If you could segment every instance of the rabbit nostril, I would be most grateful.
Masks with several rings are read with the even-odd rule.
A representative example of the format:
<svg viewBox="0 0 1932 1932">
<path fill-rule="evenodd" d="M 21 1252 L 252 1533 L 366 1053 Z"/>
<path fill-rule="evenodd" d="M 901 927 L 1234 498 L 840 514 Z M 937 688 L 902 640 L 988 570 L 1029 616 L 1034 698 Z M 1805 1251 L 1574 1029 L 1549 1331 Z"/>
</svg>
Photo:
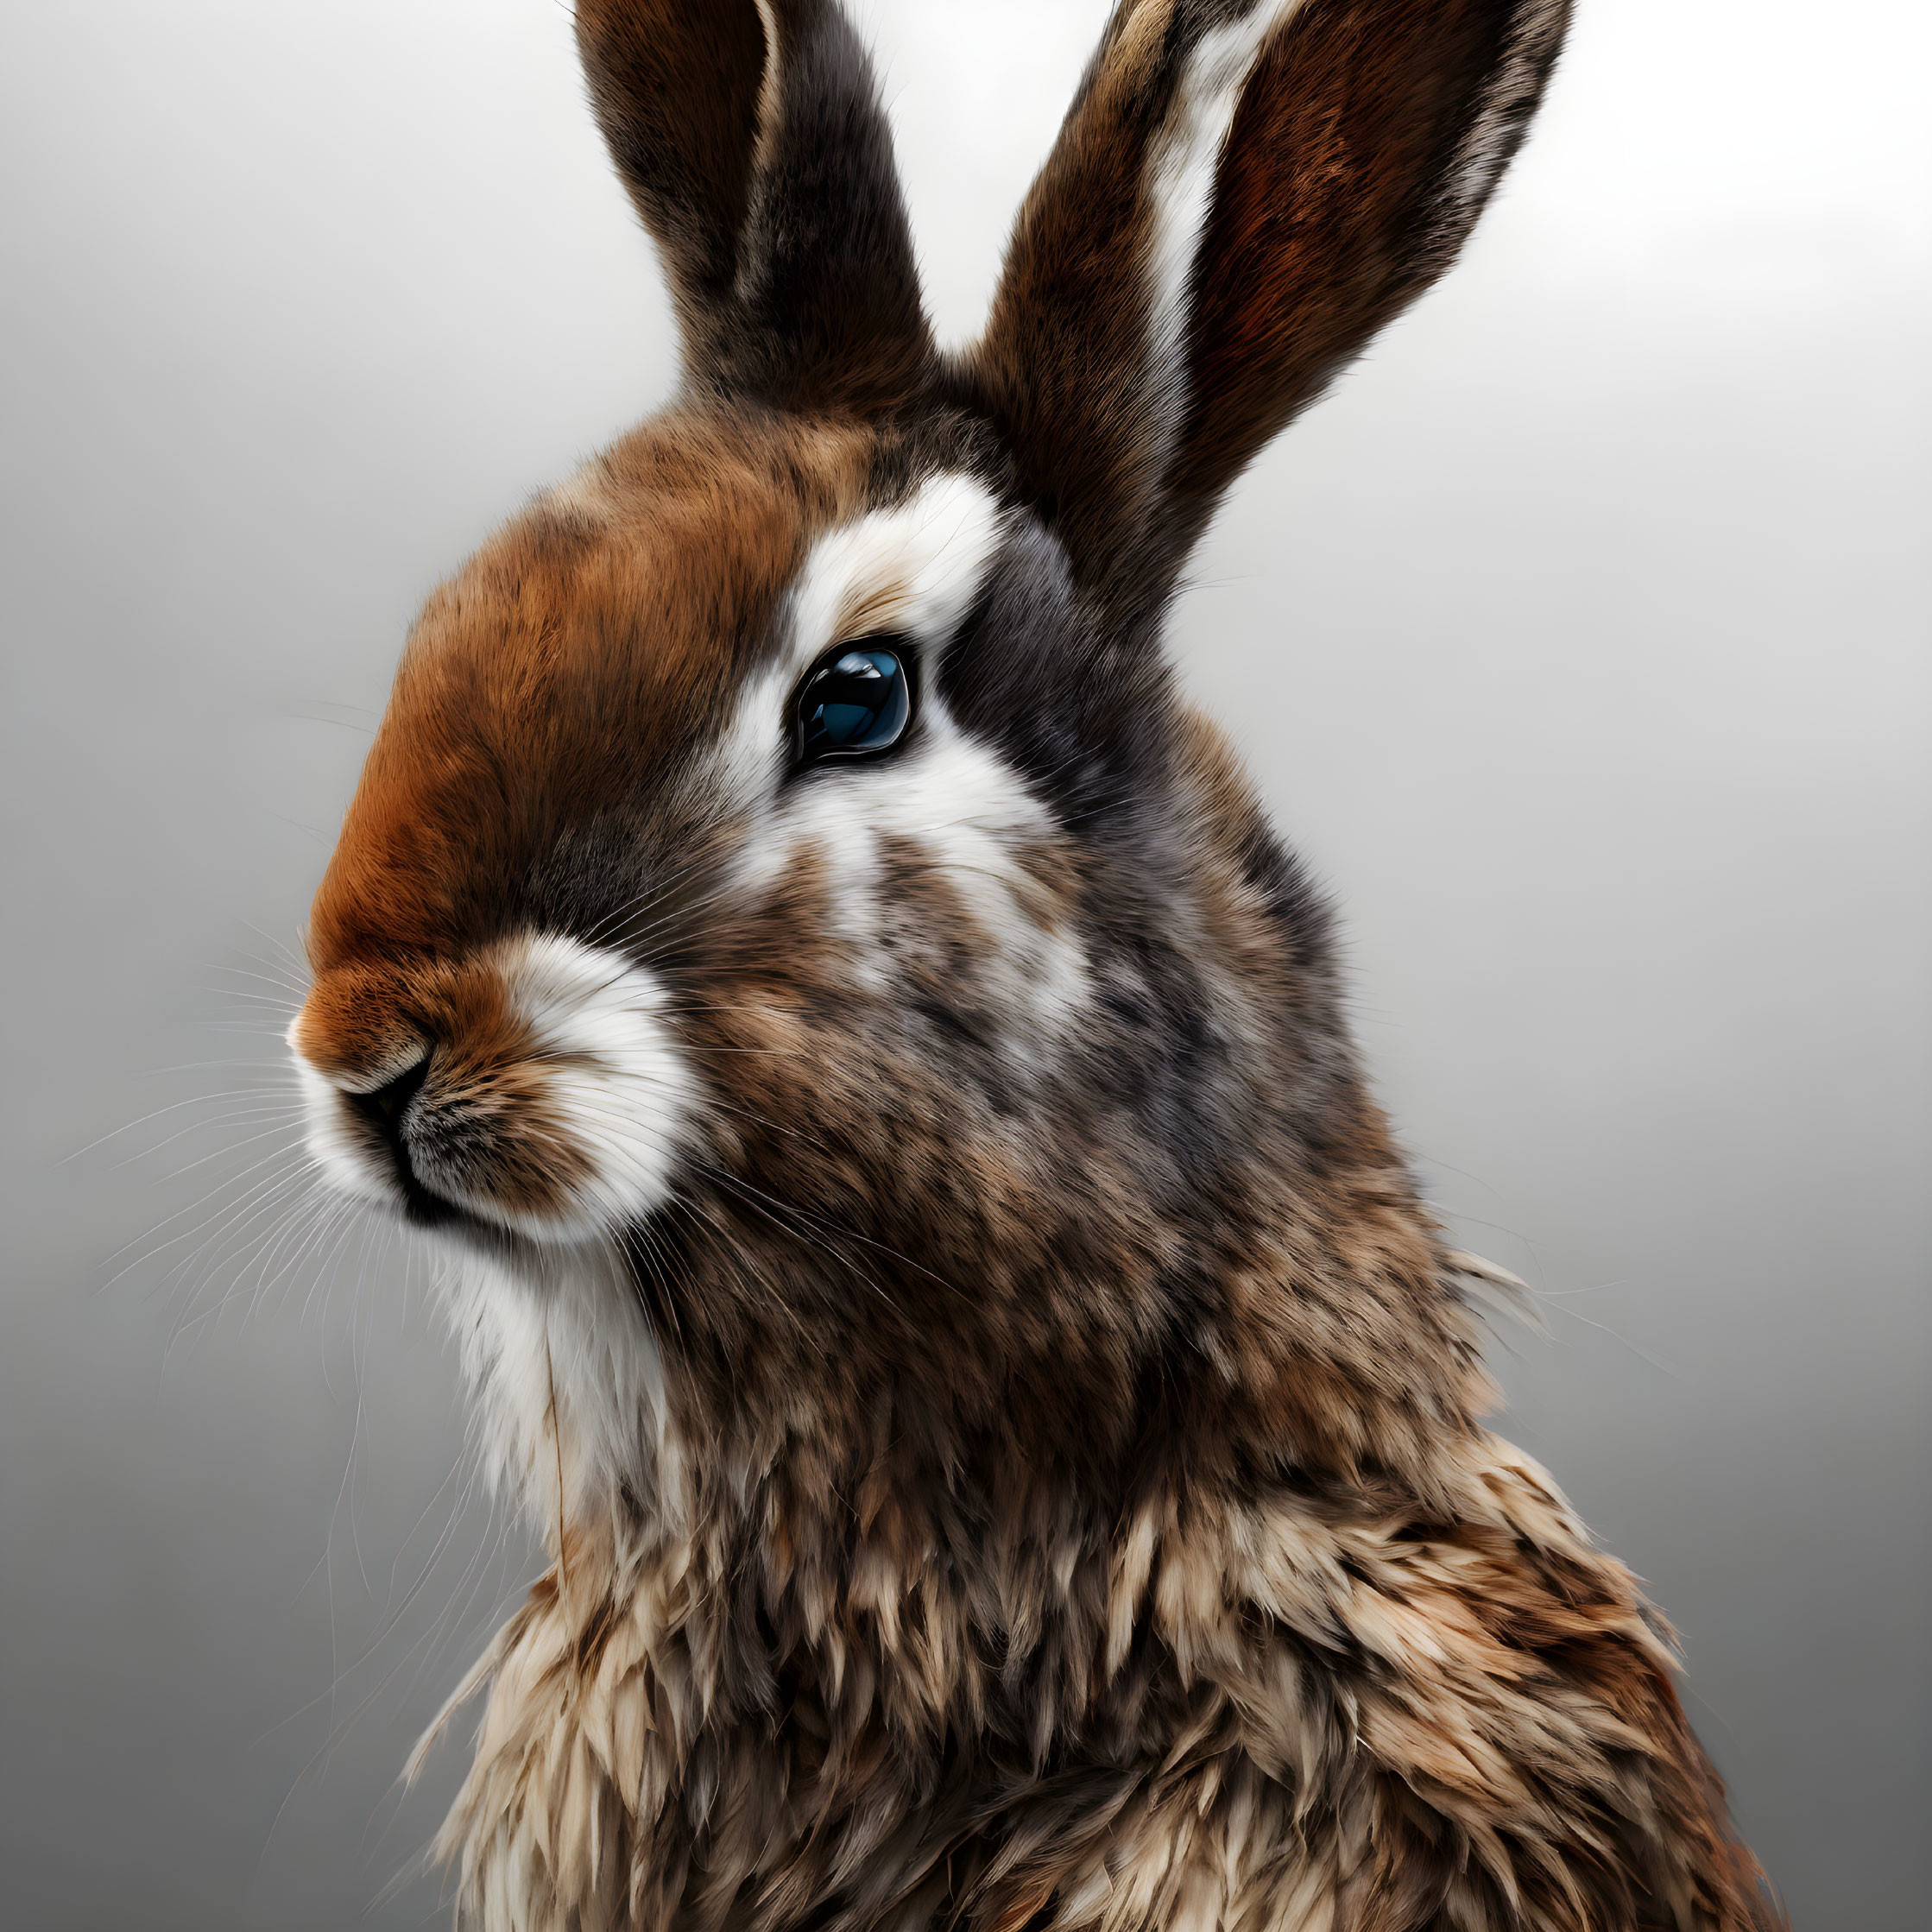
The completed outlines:
<svg viewBox="0 0 1932 1932">
<path fill-rule="evenodd" d="M 402 1115 L 426 1081 L 431 1058 L 427 1052 L 378 1089 L 363 1092 L 344 1092 L 343 1096 L 349 1108 L 390 1137 L 399 1136 Z"/>
</svg>

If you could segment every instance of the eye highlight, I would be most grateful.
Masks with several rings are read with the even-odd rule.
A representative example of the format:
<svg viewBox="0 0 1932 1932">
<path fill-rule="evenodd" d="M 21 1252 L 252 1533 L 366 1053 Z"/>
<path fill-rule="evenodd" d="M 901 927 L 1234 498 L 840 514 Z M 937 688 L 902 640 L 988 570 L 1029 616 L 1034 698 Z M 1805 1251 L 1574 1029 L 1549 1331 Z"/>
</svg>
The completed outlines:
<svg viewBox="0 0 1932 1932">
<path fill-rule="evenodd" d="M 912 703 L 909 657 L 898 639 L 881 638 L 834 647 L 806 674 L 792 703 L 795 761 L 801 767 L 832 760 L 864 758 L 885 752 L 900 741 L 911 720 Z"/>
</svg>

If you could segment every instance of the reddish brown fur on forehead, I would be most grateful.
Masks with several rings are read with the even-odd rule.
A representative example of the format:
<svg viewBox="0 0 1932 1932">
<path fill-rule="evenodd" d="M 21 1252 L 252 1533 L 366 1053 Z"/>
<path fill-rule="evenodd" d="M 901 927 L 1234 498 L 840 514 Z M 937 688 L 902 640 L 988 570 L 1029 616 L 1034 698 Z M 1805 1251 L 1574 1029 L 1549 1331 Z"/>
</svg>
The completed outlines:
<svg viewBox="0 0 1932 1932">
<path fill-rule="evenodd" d="M 728 703 L 813 534 L 854 514 L 864 488 L 871 437 L 855 426 L 672 415 L 634 432 L 578 478 L 513 521 L 430 598 L 403 657 L 389 704 L 313 907 L 308 950 L 319 975 L 357 960 L 456 951 L 493 936 L 506 893 L 562 832 L 618 806 Z"/>
</svg>

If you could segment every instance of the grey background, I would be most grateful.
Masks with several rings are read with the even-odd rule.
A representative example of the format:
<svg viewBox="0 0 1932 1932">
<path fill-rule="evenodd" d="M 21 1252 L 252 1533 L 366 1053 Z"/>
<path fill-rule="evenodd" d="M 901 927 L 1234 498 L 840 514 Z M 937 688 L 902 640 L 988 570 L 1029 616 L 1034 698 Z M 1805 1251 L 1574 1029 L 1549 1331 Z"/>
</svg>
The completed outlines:
<svg viewBox="0 0 1932 1932">
<path fill-rule="evenodd" d="M 1922 1926 L 1926 1891 L 1928 908 L 1926 10 L 1913 0 L 1588 0 L 1544 123 L 1461 268 L 1246 481 L 1207 545 L 1175 633 L 1194 685 L 1245 744 L 1277 812 L 1344 909 L 1361 1028 L 1390 1107 L 1465 1237 L 1545 1291 L 1553 1339 L 1502 1357 L 1512 1432 L 1545 1461 L 1682 1626 L 1695 1714 L 1801 1927 L 1859 1932 Z M 4 423 L 6 1279 L 0 1359 L 0 1922 L 22 1928 L 320 1928 L 354 1924 L 431 1830 L 461 1759 L 446 1751 L 407 1800 L 394 1773 L 531 1561 L 464 1487 L 453 1370 L 399 1247 L 332 1226 L 277 1241 L 276 1152 L 288 1139 L 274 1047 L 295 935 L 414 608 L 499 517 L 663 396 L 672 369 L 666 303 L 588 125 L 557 0 L 104 0 L 0 13 L 0 392 Z M 880 48 L 938 320 L 955 337 L 975 325 L 1006 223 L 1099 27 L 1101 0 L 877 0 L 857 9 Z M 421 1924 L 438 1891 L 414 1881 L 367 1922 Z"/>
</svg>

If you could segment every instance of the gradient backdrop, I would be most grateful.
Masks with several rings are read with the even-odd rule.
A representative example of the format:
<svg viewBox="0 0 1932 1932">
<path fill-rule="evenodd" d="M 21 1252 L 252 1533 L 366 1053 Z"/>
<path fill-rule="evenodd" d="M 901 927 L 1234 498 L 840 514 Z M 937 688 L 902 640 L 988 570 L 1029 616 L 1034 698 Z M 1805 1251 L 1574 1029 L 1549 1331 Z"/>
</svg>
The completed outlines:
<svg viewBox="0 0 1932 1932">
<path fill-rule="evenodd" d="M 1411 1147 L 1466 1238 L 1544 1291 L 1553 1337 L 1502 1357 L 1509 1421 L 1679 1622 L 1695 1712 L 1752 1838 L 1809 1932 L 1907 1932 L 1925 1923 L 1927 1819 L 1928 486 L 1927 9 L 1916 0 L 1587 0 L 1545 118 L 1462 267 L 1246 480 L 1207 544 L 1174 632 L 1192 685 L 1245 744 L 1281 820 L 1341 901 L 1363 1038 Z M 460 1768 L 451 1748 L 406 1798 L 394 1774 L 532 1561 L 465 1484 L 454 1373 L 397 1242 L 332 1226 L 277 1245 L 287 1125 L 274 1055 L 297 932 L 414 609 L 501 515 L 665 396 L 673 369 L 666 305 L 584 110 L 560 0 L 96 0 L 0 14 L 0 622 L 5 637 L 7 1256 L 0 1361 L 0 1923 L 35 1932 L 416 1926 L 436 1915 L 435 1884 L 403 1878 Z M 1007 220 L 1100 28 L 1101 0 L 860 0 L 893 110 L 934 310 L 949 336 L 975 326 Z"/>
</svg>

